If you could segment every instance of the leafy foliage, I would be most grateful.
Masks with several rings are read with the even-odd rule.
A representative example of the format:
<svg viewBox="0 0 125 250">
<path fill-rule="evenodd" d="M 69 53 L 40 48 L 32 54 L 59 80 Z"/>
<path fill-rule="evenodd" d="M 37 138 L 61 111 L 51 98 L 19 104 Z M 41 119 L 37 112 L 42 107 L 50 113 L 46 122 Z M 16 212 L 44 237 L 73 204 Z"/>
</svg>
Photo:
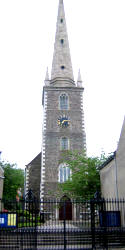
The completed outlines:
<svg viewBox="0 0 125 250">
<path fill-rule="evenodd" d="M 17 191 L 20 187 L 23 191 L 24 183 L 24 170 L 17 168 L 17 166 L 13 164 L 8 163 L 0 162 L 1 167 L 4 169 L 4 178 L 5 176 L 4 180 L 3 195 L 3 199 L 10 200 L 14 200 L 16 199 Z"/>
<path fill-rule="evenodd" d="M 68 165 L 71 170 L 72 174 L 71 178 L 69 179 L 64 183 L 60 183 L 59 186 L 62 192 L 66 194 L 75 198 L 80 197 L 84 199 L 88 199 L 92 198 L 97 191 L 100 192 L 100 184 L 99 167 L 106 159 L 105 155 L 103 153 L 100 158 L 96 157 L 87 157 L 85 153 L 83 152 L 80 153 L 76 151 L 74 152 L 69 151 L 64 155 L 63 156 L 64 162 Z"/>
</svg>

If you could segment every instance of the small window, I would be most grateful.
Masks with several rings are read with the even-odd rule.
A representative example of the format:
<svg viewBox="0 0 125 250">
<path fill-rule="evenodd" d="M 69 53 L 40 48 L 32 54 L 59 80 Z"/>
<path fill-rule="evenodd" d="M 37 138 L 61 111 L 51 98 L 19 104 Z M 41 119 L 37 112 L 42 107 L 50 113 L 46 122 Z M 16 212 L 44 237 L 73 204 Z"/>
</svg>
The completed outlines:
<svg viewBox="0 0 125 250">
<path fill-rule="evenodd" d="M 69 142 L 68 138 L 64 137 L 62 138 L 61 139 L 61 150 L 68 150 L 69 148 Z"/>
<path fill-rule="evenodd" d="M 61 17 L 60 22 L 63 23 L 63 19 Z"/>
<path fill-rule="evenodd" d="M 61 69 L 64 70 L 65 68 L 64 64 L 63 66 L 62 64 Z"/>
<path fill-rule="evenodd" d="M 69 167 L 64 163 L 63 163 L 59 165 L 59 182 L 62 183 L 68 180 L 71 176 L 71 171 Z"/>
<path fill-rule="evenodd" d="M 64 39 L 62 39 L 60 40 L 61 44 L 64 44 Z"/>
<path fill-rule="evenodd" d="M 60 109 L 63 110 L 68 110 L 68 96 L 66 94 L 62 94 L 60 97 Z"/>
</svg>

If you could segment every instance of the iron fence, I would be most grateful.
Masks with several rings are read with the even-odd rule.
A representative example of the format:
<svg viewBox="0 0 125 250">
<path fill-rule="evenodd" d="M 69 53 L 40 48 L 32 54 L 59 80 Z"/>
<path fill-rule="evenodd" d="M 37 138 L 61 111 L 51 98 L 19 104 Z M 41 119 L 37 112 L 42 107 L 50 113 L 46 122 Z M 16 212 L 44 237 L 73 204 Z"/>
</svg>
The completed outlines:
<svg viewBox="0 0 125 250">
<path fill-rule="evenodd" d="M 73 250 L 78 249 L 110 249 L 122 247 L 125 247 L 125 200 L 123 199 L 118 200 L 112 199 L 108 200 L 100 199 L 94 199 L 89 201 L 77 200 L 71 200 L 66 197 L 60 200 L 55 199 L 53 200 L 46 200 L 38 201 L 34 199 L 27 199 L 18 201 L 0 201 L 0 249 L 13 249 L 37 250 L 62 249 L 66 250 L 71 249 Z"/>
</svg>

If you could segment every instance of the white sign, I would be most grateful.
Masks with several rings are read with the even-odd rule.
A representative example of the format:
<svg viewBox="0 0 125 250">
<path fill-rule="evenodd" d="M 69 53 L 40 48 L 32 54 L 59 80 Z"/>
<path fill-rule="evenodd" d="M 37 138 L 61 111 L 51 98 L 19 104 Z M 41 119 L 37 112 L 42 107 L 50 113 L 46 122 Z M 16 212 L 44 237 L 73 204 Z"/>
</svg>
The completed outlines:
<svg viewBox="0 0 125 250">
<path fill-rule="evenodd" d="M 4 218 L 0 218 L 0 224 L 4 224 Z"/>
</svg>

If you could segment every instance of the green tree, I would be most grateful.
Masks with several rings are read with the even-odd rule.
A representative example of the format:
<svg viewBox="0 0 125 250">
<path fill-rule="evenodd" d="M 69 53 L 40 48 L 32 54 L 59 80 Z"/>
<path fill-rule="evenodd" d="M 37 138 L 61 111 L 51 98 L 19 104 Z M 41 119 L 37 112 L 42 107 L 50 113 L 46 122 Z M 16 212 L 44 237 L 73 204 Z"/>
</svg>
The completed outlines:
<svg viewBox="0 0 125 250">
<path fill-rule="evenodd" d="M 0 164 L 1 166 L 4 170 L 4 178 L 5 176 L 4 180 L 3 195 L 3 199 L 10 200 L 14 200 L 16 199 L 17 191 L 20 187 L 23 191 L 24 183 L 24 170 L 17 168 L 18 167 L 14 164 L 7 163 L 1 162 Z"/>
<path fill-rule="evenodd" d="M 69 178 L 66 182 L 62 183 L 59 184 L 59 190 L 67 195 L 71 196 L 75 198 L 80 197 L 84 199 L 89 199 L 93 197 L 96 191 L 100 192 L 100 184 L 99 167 L 106 159 L 105 155 L 103 154 L 99 157 L 87 157 L 85 153 L 83 152 L 80 153 L 75 151 L 75 152 L 68 151 L 67 153 L 63 155 L 63 159 L 65 159 L 64 161 L 71 170 L 72 173 L 71 178 Z"/>
</svg>

